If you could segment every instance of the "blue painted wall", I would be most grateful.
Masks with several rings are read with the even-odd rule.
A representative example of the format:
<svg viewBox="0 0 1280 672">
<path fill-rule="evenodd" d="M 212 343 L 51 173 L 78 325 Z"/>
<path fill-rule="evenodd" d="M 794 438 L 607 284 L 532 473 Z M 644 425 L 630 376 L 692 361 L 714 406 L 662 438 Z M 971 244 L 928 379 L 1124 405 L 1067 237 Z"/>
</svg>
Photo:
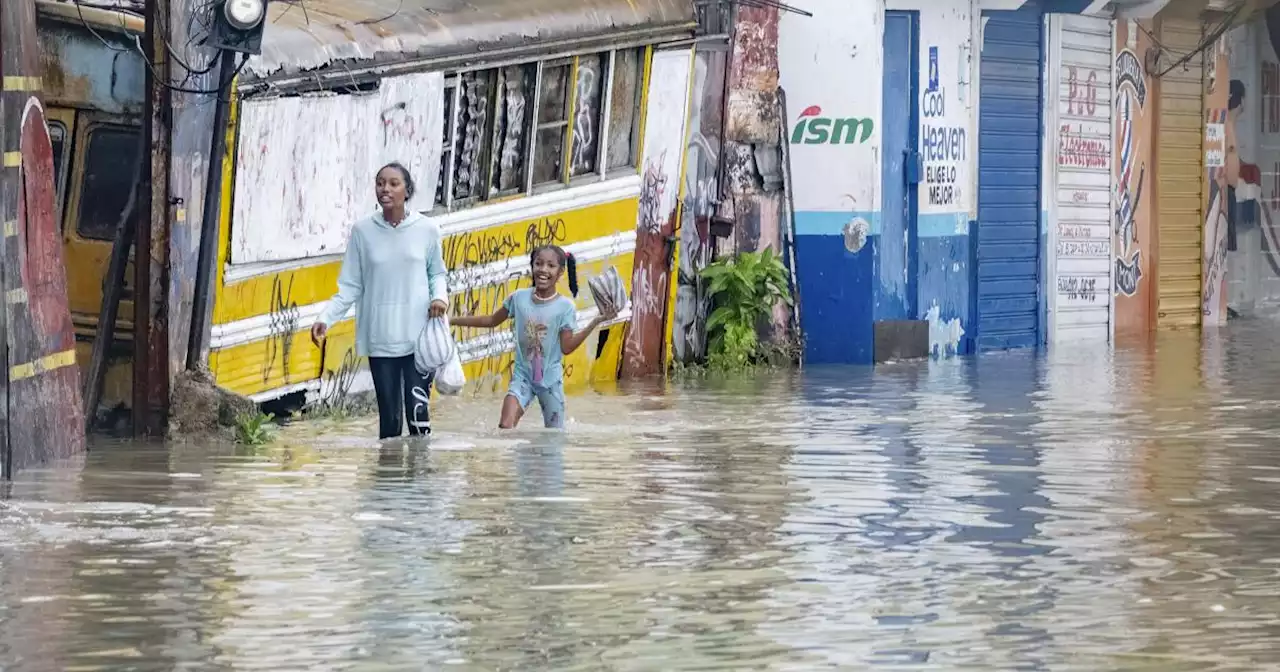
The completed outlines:
<svg viewBox="0 0 1280 672">
<path fill-rule="evenodd" d="M 919 223 L 918 319 L 930 320 L 932 354 L 935 358 L 973 353 L 971 340 L 969 336 L 971 295 L 970 252 L 968 213 L 921 215 Z"/>
<path fill-rule="evenodd" d="M 867 233 L 876 233 L 878 214 L 869 212 L 796 212 L 796 250 L 798 270 L 797 276 L 802 300 L 801 325 L 806 340 L 805 355 L 807 363 L 818 364 L 848 363 L 857 364 L 871 363 L 873 358 L 872 326 L 874 318 L 873 300 L 875 283 L 874 268 L 876 236 L 859 236 L 849 224 L 859 220 L 868 224 Z"/>
</svg>

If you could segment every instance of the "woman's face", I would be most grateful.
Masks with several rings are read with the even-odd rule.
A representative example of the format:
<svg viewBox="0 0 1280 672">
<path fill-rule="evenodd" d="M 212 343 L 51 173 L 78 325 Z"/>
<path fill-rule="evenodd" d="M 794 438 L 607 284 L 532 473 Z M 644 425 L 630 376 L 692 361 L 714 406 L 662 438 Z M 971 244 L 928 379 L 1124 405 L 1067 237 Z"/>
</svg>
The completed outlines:
<svg viewBox="0 0 1280 672">
<path fill-rule="evenodd" d="M 403 174 L 398 169 L 391 167 L 386 167 L 379 172 L 376 179 L 376 196 L 381 207 L 385 210 L 395 209 L 403 206 L 407 198 L 406 185 Z"/>
</svg>

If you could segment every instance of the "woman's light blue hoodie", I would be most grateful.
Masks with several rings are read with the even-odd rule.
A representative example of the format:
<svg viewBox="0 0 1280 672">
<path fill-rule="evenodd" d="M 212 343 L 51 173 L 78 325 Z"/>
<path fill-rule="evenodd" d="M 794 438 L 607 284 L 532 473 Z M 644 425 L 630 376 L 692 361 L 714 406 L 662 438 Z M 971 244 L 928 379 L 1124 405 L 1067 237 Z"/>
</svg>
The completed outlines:
<svg viewBox="0 0 1280 672">
<path fill-rule="evenodd" d="M 354 304 L 356 311 L 356 351 L 358 356 L 398 357 L 412 354 L 418 337 L 428 318 L 429 306 L 434 299 L 448 302 L 447 269 L 443 259 L 440 228 L 420 213 L 411 213 L 397 226 L 392 226 L 378 213 L 353 225 L 338 281 L 339 290 L 318 320 L 329 327 L 344 318 Z"/>
</svg>

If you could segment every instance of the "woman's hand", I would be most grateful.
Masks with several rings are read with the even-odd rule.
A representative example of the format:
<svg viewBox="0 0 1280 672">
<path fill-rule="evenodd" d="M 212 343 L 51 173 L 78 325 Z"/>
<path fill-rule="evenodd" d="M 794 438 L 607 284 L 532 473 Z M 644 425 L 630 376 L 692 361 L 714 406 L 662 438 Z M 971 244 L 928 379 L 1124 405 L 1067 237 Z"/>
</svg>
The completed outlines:
<svg viewBox="0 0 1280 672">
<path fill-rule="evenodd" d="M 448 307 L 445 302 L 437 299 L 432 301 L 429 310 L 429 318 L 438 318 L 444 316 Z"/>
<path fill-rule="evenodd" d="M 324 323 L 318 322 L 311 327 L 311 338 L 314 344 L 319 348 L 327 336 L 328 327 Z"/>
</svg>

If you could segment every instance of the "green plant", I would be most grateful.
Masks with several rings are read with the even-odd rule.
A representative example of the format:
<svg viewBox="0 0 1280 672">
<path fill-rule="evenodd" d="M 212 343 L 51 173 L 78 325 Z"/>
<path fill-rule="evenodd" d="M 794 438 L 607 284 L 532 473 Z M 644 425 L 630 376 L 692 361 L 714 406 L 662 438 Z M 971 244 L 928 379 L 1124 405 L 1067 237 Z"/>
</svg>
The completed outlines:
<svg viewBox="0 0 1280 672">
<path fill-rule="evenodd" d="M 710 368 L 718 370 L 736 370 L 753 366 L 761 360 L 762 349 L 757 333 L 757 326 L 768 317 L 779 302 L 792 305 L 787 272 L 780 256 L 774 254 L 770 247 L 760 252 L 750 252 L 720 259 L 707 266 L 700 275 L 709 282 L 708 292 L 716 308 L 707 320 L 707 330 L 709 335 L 708 362 Z"/>
<path fill-rule="evenodd" d="M 273 426 L 274 414 L 264 414 L 258 411 L 238 415 L 235 421 L 235 442 L 245 445 L 256 446 L 267 444 L 274 440 Z"/>
</svg>

